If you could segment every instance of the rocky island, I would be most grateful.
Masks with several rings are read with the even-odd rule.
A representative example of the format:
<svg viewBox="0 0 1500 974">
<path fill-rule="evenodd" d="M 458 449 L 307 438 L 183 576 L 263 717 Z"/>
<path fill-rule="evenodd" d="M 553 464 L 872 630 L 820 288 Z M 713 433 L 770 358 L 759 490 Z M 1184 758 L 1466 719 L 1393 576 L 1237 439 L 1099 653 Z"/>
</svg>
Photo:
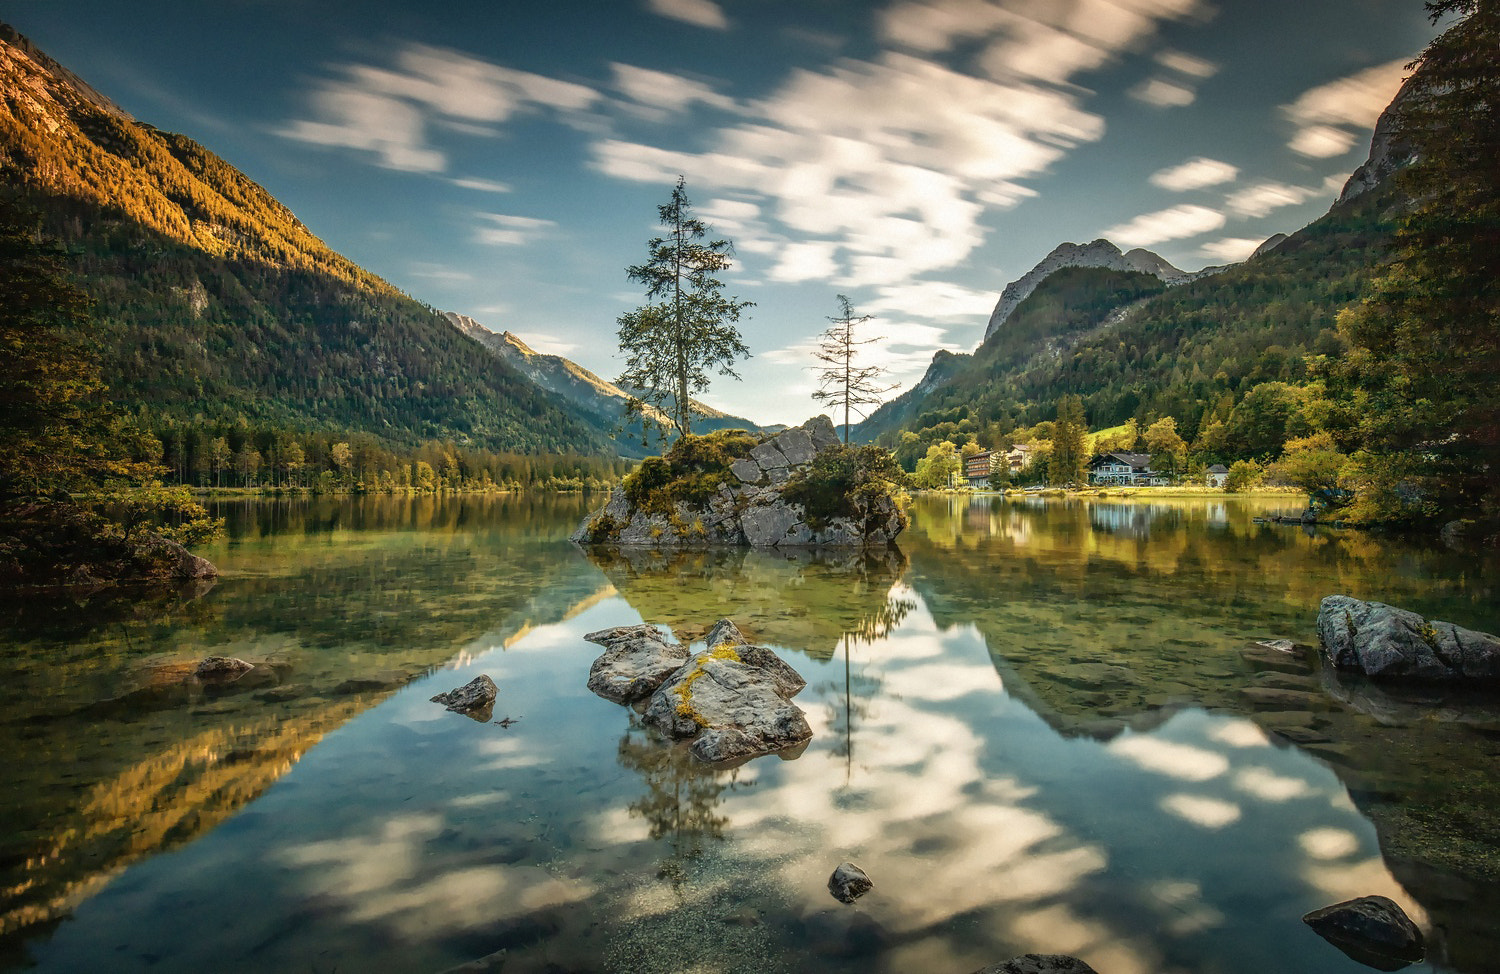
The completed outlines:
<svg viewBox="0 0 1500 974">
<path fill-rule="evenodd" d="M 900 476 L 888 452 L 874 447 L 848 447 L 840 443 L 830 419 L 822 415 L 768 438 L 737 430 L 682 438 L 662 457 L 649 458 L 614 491 L 606 507 L 587 516 L 571 538 L 579 544 L 651 547 L 742 546 L 761 547 L 887 547 L 908 524 L 894 484 Z"/>
</svg>

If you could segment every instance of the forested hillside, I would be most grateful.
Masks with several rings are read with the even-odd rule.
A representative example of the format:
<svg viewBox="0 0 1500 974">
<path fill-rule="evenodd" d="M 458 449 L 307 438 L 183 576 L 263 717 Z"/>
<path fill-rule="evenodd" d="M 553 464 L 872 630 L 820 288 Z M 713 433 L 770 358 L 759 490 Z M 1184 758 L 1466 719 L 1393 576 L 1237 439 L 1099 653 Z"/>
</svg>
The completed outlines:
<svg viewBox="0 0 1500 974">
<path fill-rule="evenodd" d="M 614 453 L 606 435 L 570 414 L 560 402 L 449 326 L 437 313 L 325 247 L 293 214 L 243 174 L 192 140 L 137 122 L 36 50 L 11 29 L 0 27 L 0 190 L 40 213 L 44 233 L 70 249 L 78 281 L 93 301 L 91 336 L 113 399 L 147 429 L 174 436 L 191 427 L 194 441 L 241 430 L 371 434 L 399 448 L 433 440 L 510 453 Z"/>
<path fill-rule="evenodd" d="M 874 414 L 858 431 L 862 437 L 894 445 L 902 431 L 916 433 L 923 444 L 957 436 L 993 445 L 1014 429 L 1050 419 L 1061 396 L 1079 395 L 1092 428 L 1110 427 L 1135 417 L 1144 424 L 1160 416 L 1175 416 L 1183 436 L 1192 441 L 1207 417 L 1223 419 L 1261 382 L 1298 383 L 1308 378 L 1308 356 L 1337 353 L 1344 343 L 1336 331 L 1336 316 L 1360 296 L 1390 248 L 1402 198 L 1388 186 L 1346 202 L 1270 251 L 1211 277 L 1169 288 L 1146 276 L 1086 268 L 1067 269 L 1050 275 L 979 349 L 915 402 Z"/>
</svg>

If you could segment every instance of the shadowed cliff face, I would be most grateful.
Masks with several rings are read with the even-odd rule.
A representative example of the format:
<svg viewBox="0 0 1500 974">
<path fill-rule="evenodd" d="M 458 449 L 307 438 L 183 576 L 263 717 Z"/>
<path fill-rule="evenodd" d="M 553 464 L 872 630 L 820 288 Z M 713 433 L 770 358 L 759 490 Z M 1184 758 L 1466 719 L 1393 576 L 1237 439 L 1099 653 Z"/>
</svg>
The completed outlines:
<svg viewBox="0 0 1500 974">
<path fill-rule="evenodd" d="M 215 512 L 229 517 L 228 538 L 213 549 L 228 576 L 214 587 L 142 603 L 109 596 L 97 601 L 5 605 L 0 637 L 7 651 L 0 681 L 0 739 L 9 755 L 0 770 L 0 872 L 1 962 L 21 937 L 70 910 L 132 861 L 183 845 L 215 827 L 261 795 L 324 736 L 426 674 L 593 604 L 608 586 L 562 539 L 583 508 L 584 498 L 424 498 L 357 501 L 237 502 Z M 234 681 L 199 681 L 191 673 L 194 662 L 212 654 L 242 658 L 256 667 Z"/>
</svg>

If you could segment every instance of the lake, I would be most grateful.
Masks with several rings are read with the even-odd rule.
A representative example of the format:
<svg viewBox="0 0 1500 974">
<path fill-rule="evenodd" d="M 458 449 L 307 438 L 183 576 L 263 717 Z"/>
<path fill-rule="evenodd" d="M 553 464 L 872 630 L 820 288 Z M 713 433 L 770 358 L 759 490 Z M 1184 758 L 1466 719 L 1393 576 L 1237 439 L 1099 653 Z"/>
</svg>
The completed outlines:
<svg viewBox="0 0 1500 974">
<path fill-rule="evenodd" d="M 1256 514 L 1297 508 L 1297 498 L 1144 500 L 919 496 L 899 549 L 876 557 L 839 553 L 580 551 L 565 538 L 597 497 L 524 495 L 238 501 L 217 506 L 230 530 L 205 553 L 224 573 L 216 583 L 136 604 L 118 597 L 0 604 L 0 971 L 437 972 L 482 958 L 496 972 L 969 972 L 1025 952 L 1074 953 L 1103 974 L 1366 971 L 1300 922 L 1304 912 L 1367 893 L 1391 896 L 1429 932 L 1429 960 L 1410 971 L 1500 972 L 1500 709 L 1494 696 L 1394 691 L 1325 672 L 1312 657 L 1255 646 L 1271 638 L 1315 646 L 1318 599 L 1335 592 L 1387 602 L 1483 631 L 1500 632 L 1497 558 L 1340 531 L 1255 523 Z M 809 682 L 798 699 L 815 733 L 805 751 L 725 769 L 702 766 L 643 727 L 635 713 L 586 691 L 591 630 L 646 621 L 695 639 L 722 616 L 787 659 Z M 491 720 L 469 720 L 428 700 L 485 672 L 501 689 Z M 187 671 L 206 655 L 238 656 L 259 665 L 234 683 L 200 686 Z M 876 886 L 852 907 L 831 898 L 826 880 L 845 859 L 866 869 Z"/>
</svg>

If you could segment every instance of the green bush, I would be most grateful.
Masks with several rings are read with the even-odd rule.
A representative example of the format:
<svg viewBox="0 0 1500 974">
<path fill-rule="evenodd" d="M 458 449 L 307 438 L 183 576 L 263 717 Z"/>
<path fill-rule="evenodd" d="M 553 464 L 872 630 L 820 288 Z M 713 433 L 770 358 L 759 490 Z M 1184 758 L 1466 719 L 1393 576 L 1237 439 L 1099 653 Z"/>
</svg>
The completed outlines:
<svg viewBox="0 0 1500 974">
<path fill-rule="evenodd" d="M 640 511 L 671 516 L 678 502 L 704 504 L 731 476 L 733 462 L 745 458 L 762 439 L 742 430 L 727 430 L 701 436 L 691 435 L 680 438 L 663 456 L 648 458 L 633 472 L 624 479 L 623 486 L 627 499 Z"/>
<path fill-rule="evenodd" d="M 881 498 L 891 497 L 906 477 L 892 453 L 878 446 L 851 447 L 841 445 L 821 451 L 806 469 L 797 475 L 783 488 L 782 498 L 803 507 L 808 525 L 817 531 L 838 517 L 860 518 L 869 513 Z"/>
</svg>

